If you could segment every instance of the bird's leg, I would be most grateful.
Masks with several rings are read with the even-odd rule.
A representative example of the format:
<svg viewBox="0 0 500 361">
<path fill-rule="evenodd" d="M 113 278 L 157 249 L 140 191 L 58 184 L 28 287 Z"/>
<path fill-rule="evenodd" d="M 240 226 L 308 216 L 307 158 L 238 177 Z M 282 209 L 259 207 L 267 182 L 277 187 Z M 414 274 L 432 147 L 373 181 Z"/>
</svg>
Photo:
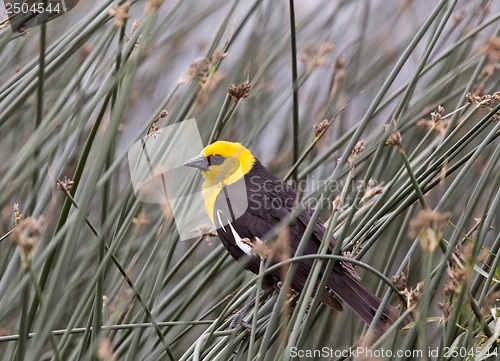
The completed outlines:
<svg viewBox="0 0 500 361">
<path fill-rule="evenodd" d="M 242 319 L 245 314 L 253 307 L 255 306 L 257 298 L 255 296 L 251 302 L 236 312 L 233 316 L 229 325 L 229 329 L 234 329 L 239 323 L 245 328 L 250 330 L 252 326 L 251 324 L 247 322 Z M 274 291 L 274 287 L 269 287 L 262 289 L 259 295 L 259 302 L 269 297 Z"/>
</svg>

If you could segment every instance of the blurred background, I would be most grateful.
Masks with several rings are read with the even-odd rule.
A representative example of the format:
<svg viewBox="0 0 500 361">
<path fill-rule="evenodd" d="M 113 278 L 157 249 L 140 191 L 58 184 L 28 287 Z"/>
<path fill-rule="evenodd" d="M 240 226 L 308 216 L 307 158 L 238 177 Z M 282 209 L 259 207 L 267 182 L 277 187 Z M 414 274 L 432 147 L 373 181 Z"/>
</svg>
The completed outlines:
<svg viewBox="0 0 500 361">
<path fill-rule="evenodd" d="M 0 45 L 0 354 L 4 360 L 188 360 L 293 359 L 290 348 L 342 350 L 360 345 L 391 350 L 439 350 L 443 360 L 445 347 L 456 347 L 456 359 L 484 359 L 493 351 L 500 332 L 498 319 L 500 167 L 499 119 L 500 89 L 500 3 L 480 0 L 393 1 L 105 1 L 81 1 L 67 13 L 45 24 L 13 33 L 1 6 Z M 248 147 L 271 171 L 302 189 L 304 201 L 317 199 L 322 191 L 334 201 L 323 205 L 322 220 L 332 228 L 348 257 L 364 263 L 357 268 L 368 288 L 411 315 L 412 322 L 403 332 L 395 325 L 388 333 L 376 338 L 349 309 L 341 313 L 326 309 L 311 295 L 301 297 L 293 308 L 281 305 L 275 298 L 242 312 L 251 327 L 228 327 L 233 314 L 256 296 L 260 280 L 236 263 L 204 226 L 193 230 L 193 240 L 180 241 L 169 203 L 145 204 L 135 198 L 126 155 L 135 142 L 155 136 L 163 127 L 194 118 L 204 144 L 219 139 L 238 141 Z M 392 359 L 419 359 L 413 354 L 397 356 Z M 320 355 L 306 359 L 343 359 Z M 248 95 L 233 91 L 249 87 Z"/>
</svg>

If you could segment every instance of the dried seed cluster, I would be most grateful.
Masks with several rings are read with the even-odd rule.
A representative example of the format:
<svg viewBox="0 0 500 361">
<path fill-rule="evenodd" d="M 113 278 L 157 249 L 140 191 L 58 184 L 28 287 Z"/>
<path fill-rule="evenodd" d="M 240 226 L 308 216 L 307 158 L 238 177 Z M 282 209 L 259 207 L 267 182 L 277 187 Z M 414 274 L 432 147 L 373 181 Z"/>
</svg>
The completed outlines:
<svg viewBox="0 0 500 361">
<path fill-rule="evenodd" d="M 434 212 L 429 209 L 425 209 L 418 213 L 418 215 L 410 221 L 409 228 L 410 228 L 409 233 L 410 237 L 419 237 L 420 244 L 424 252 L 433 252 L 441 240 L 442 236 L 442 231 L 447 225 L 451 217 L 451 212 L 440 213 Z"/>
<path fill-rule="evenodd" d="M 129 14 L 128 12 L 131 5 L 131 1 L 127 1 L 121 5 L 117 4 L 116 4 L 110 9 L 108 13 L 109 15 L 114 17 L 114 25 L 120 28 L 124 27 L 127 19 L 129 18 Z"/>
<path fill-rule="evenodd" d="M 365 140 L 363 139 L 356 144 L 351 152 L 351 153 L 347 160 L 351 168 L 353 168 L 355 160 L 358 154 L 362 152 L 364 150 Z"/>
<path fill-rule="evenodd" d="M 164 108 L 154 119 L 149 128 L 147 133 L 147 137 L 153 136 L 155 139 L 161 132 L 160 127 L 158 123 L 159 120 L 166 117 L 168 115 L 168 111 Z"/>
<path fill-rule="evenodd" d="M 447 268 L 447 272 L 449 279 L 444 285 L 445 302 L 438 303 L 438 306 L 441 310 L 443 314 L 443 318 L 446 322 L 448 320 L 452 310 L 456 303 L 463 287 L 467 287 L 471 272 L 468 265 L 472 259 L 472 246 L 469 242 L 465 247 L 455 247 L 452 253 L 451 258 L 448 262 Z"/>
<path fill-rule="evenodd" d="M 392 276 L 391 280 L 398 290 L 400 294 L 404 297 L 406 301 L 406 305 L 407 309 L 413 309 L 417 304 L 421 297 L 423 293 L 423 289 L 424 283 L 422 282 L 417 283 L 415 289 L 411 288 L 409 289 L 407 284 L 408 280 L 407 276 L 404 272 L 400 272 L 402 273 Z"/>
<path fill-rule="evenodd" d="M 189 231 L 192 233 L 195 233 L 200 235 L 203 239 L 203 240 L 208 246 L 212 245 L 212 243 L 211 238 L 216 237 L 217 237 L 217 232 L 213 231 L 213 227 L 211 225 L 207 224 L 203 224 Z"/>
<path fill-rule="evenodd" d="M 398 131 L 394 132 L 387 138 L 386 145 L 393 146 L 397 148 L 399 149 L 397 150 L 403 151 L 402 141 L 400 132 Z"/>
<path fill-rule="evenodd" d="M 199 58 L 194 60 L 190 65 L 187 71 L 187 79 L 182 78 L 180 82 L 184 83 L 190 80 L 198 80 L 201 86 L 206 86 L 212 79 L 216 73 L 215 69 L 219 62 L 221 60 L 226 57 L 226 53 L 225 53 L 219 49 L 216 49 L 210 58 Z"/>
<path fill-rule="evenodd" d="M 448 126 L 449 121 L 443 119 L 445 109 L 443 106 L 439 105 L 437 109 L 434 112 L 430 113 L 431 119 L 432 120 L 422 119 L 417 122 L 417 126 L 427 127 L 425 128 L 436 130 L 440 133 L 443 134 Z"/>
<path fill-rule="evenodd" d="M 70 179 L 65 176 L 65 180 L 63 181 L 57 180 L 56 183 L 57 189 L 66 193 L 69 193 L 73 187 L 74 185 L 74 181 Z"/>
<path fill-rule="evenodd" d="M 247 81 L 246 81 L 239 84 L 231 84 L 228 88 L 228 93 L 233 99 L 234 103 L 238 103 L 242 98 L 247 98 L 249 95 L 251 87 L 251 84 Z"/>
<path fill-rule="evenodd" d="M 333 121 L 334 120 L 325 119 L 320 122 L 313 125 L 314 137 L 315 139 L 319 138 L 324 131 L 330 126 Z"/>
<path fill-rule="evenodd" d="M 21 219 L 13 230 L 11 236 L 14 243 L 18 246 L 23 267 L 23 268 L 27 268 L 30 264 L 33 252 L 35 248 L 38 243 L 39 238 L 42 232 L 43 217 L 37 218 L 31 218 Z"/>
<path fill-rule="evenodd" d="M 300 60 L 304 63 L 308 71 L 312 70 L 312 69 L 317 67 L 322 68 L 328 67 L 330 64 L 330 62 L 326 56 L 334 51 L 334 47 L 333 43 L 329 42 L 320 42 L 322 43 L 309 44 L 300 52 L 299 56 Z"/>
<path fill-rule="evenodd" d="M 366 186 L 366 188 L 362 197 L 362 200 L 366 201 L 367 200 L 378 194 L 382 193 L 384 185 L 384 182 L 377 182 L 371 178 L 370 179 Z"/>
<path fill-rule="evenodd" d="M 410 221 L 410 237 L 417 237 L 421 230 L 427 227 L 431 227 L 434 225 L 443 230 L 447 225 L 451 217 L 451 213 L 449 212 L 442 213 L 434 212 L 428 209 L 420 211 L 417 216 Z"/>
<path fill-rule="evenodd" d="M 466 96 L 467 101 L 472 104 L 473 102 L 478 107 L 486 109 L 491 112 L 494 110 L 490 106 L 500 101 L 500 90 L 492 94 L 486 94 L 481 96 L 477 95 L 472 95 L 471 93 L 467 93 Z M 493 122 L 500 120 L 500 112 L 496 112 L 492 117 Z"/>
</svg>

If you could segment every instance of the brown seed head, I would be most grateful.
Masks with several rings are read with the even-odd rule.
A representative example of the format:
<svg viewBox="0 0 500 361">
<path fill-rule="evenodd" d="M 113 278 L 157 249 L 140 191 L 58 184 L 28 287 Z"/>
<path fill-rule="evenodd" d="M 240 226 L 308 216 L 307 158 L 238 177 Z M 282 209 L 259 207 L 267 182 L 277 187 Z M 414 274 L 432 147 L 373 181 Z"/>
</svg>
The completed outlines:
<svg viewBox="0 0 500 361">
<path fill-rule="evenodd" d="M 272 250 L 268 245 L 259 238 L 255 236 L 254 242 L 250 241 L 250 239 L 246 238 L 242 239 L 242 242 L 252 247 L 256 255 L 262 260 L 264 260 L 271 254 Z"/>
<path fill-rule="evenodd" d="M 436 124 L 440 122 L 444 114 L 445 108 L 440 105 L 439 105 L 436 111 L 435 111 L 431 113 L 431 117 L 432 121 Z"/>
<path fill-rule="evenodd" d="M 127 1 L 121 5 L 117 4 L 116 4 L 110 9 L 108 13 L 109 15 L 114 17 L 114 25 L 120 28 L 124 27 L 126 21 L 129 17 L 128 11 L 131 5 L 131 1 Z"/>
<path fill-rule="evenodd" d="M 404 271 L 400 273 L 391 277 L 391 280 L 393 284 L 397 287 L 400 292 L 405 292 L 403 291 L 407 290 L 407 277 Z"/>
<path fill-rule="evenodd" d="M 399 131 L 395 131 L 397 132 L 393 132 L 388 138 L 386 142 L 386 145 L 395 146 L 393 147 L 399 148 L 397 149 L 401 151 L 403 150 L 401 135 Z"/>
<path fill-rule="evenodd" d="M 18 246 L 22 262 L 23 268 L 27 268 L 31 260 L 33 252 L 37 244 L 42 231 L 43 217 L 37 218 L 39 219 L 31 218 L 23 219 L 13 230 L 11 236 L 14 243 Z"/>
<path fill-rule="evenodd" d="M 192 233 L 194 233 L 198 234 L 203 237 L 204 242 L 209 246 L 212 244 L 211 239 L 211 237 L 217 237 L 217 234 L 218 235 L 216 231 L 214 231 L 212 226 L 208 224 L 203 224 L 189 231 Z"/>
<path fill-rule="evenodd" d="M 73 187 L 75 182 L 65 176 L 65 180 L 63 181 L 61 181 L 57 180 L 56 183 L 57 189 L 62 191 L 65 193 L 69 193 Z"/>
<path fill-rule="evenodd" d="M 441 230 L 445 228 L 451 216 L 450 212 L 442 213 L 435 213 L 428 209 L 424 209 L 416 217 L 411 220 L 409 226 L 410 230 L 409 233 L 410 237 L 419 237 L 420 244 L 423 251 L 427 253 L 432 253 L 439 244 L 442 238 Z"/>
<path fill-rule="evenodd" d="M 352 151 L 350 155 L 347 160 L 351 168 L 354 166 L 355 158 L 356 160 L 357 155 L 363 151 L 364 149 L 365 142 L 364 139 L 361 139 L 361 140 L 357 142 Z"/>
<path fill-rule="evenodd" d="M 306 65 L 307 71 L 311 71 L 312 69 L 317 67 L 322 68 L 330 66 L 330 62 L 325 55 L 332 53 L 334 49 L 333 43 L 327 42 L 323 42 L 325 43 L 309 44 L 303 48 L 299 55 L 301 61 Z"/>
<path fill-rule="evenodd" d="M 424 283 L 423 282 L 419 282 L 416 287 L 415 289 L 411 289 L 407 297 L 407 309 L 411 309 L 415 307 L 422 296 L 424 287 Z"/>
<path fill-rule="evenodd" d="M 373 197 L 377 194 L 378 194 L 382 193 L 384 185 L 384 181 L 379 183 L 377 182 L 372 179 L 370 179 L 367 185 L 363 195 L 362 200 L 367 200 Z"/>
<path fill-rule="evenodd" d="M 23 217 L 23 216 L 19 211 L 19 204 L 15 203 L 13 204 L 14 220 L 14 225 L 16 225 L 17 226 Z"/>
<path fill-rule="evenodd" d="M 466 98 L 468 102 L 476 104 L 476 107 L 486 109 L 490 112 L 494 110 L 489 106 L 494 104 L 500 100 L 500 90 L 492 94 L 486 94 L 482 96 L 477 95 L 473 95 L 470 93 L 466 93 Z M 495 122 L 499 120 L 500 116 L 499 112 L 496 112 L 491 119 Z"/>
<path fill-rule="evenodd" d="M 159 114 L 155 117 L 153 122 L 155 123 L 159 121 L 159 119 L 164 118 L 169 114 L 167 113 L 169 113 L 167 109 L 162 109 Z"/>
<path fill-rule="evenodd" d="M 327 119 L 323 119 L 322 121 L 313 125 L 314 136 L 315 140 L 319 138 L 324 131 L 331 125 L 332 121 Z"/>
<path fill-rule="evenodd" d="M 251 88 L 251 84 L 247 81 L 246 81 L 237 85 L 235 84 L 231 84 L 228 88 L 228 93 L 233 99 L 234 103 L 238 103 L 240 99 L 248 97 Z"/>
<path fill-rule="evenodd" d="M 438 213 L 428 209 L 426 209 L 419 212 L 416 217 L 411 220 L 409 225 L 410 231 L 409 233 L 410 237 L 417 237 L 421 230 L 427 227 L 431 227 L 435 225 L 440 229 L 444 229 L 448 223 L 451 218 L 451 212 Z"/>
</svg>

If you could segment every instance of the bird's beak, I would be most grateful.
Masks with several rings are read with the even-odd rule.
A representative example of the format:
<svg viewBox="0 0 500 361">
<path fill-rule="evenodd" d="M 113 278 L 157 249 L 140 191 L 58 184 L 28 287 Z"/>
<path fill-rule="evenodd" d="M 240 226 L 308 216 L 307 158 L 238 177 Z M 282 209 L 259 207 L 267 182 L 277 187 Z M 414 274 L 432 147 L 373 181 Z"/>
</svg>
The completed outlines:
<svg viewBox="0 0 500 361">
<path fill-rule="evenodd" d="M 209 169 L 209 164 L 207 158 L 202 154 L 199 155 L 189 160 L 185 163 L 182 165 L 185 166 L 197 168 L 204 171 L 208 171 Z"/>
</svg>

